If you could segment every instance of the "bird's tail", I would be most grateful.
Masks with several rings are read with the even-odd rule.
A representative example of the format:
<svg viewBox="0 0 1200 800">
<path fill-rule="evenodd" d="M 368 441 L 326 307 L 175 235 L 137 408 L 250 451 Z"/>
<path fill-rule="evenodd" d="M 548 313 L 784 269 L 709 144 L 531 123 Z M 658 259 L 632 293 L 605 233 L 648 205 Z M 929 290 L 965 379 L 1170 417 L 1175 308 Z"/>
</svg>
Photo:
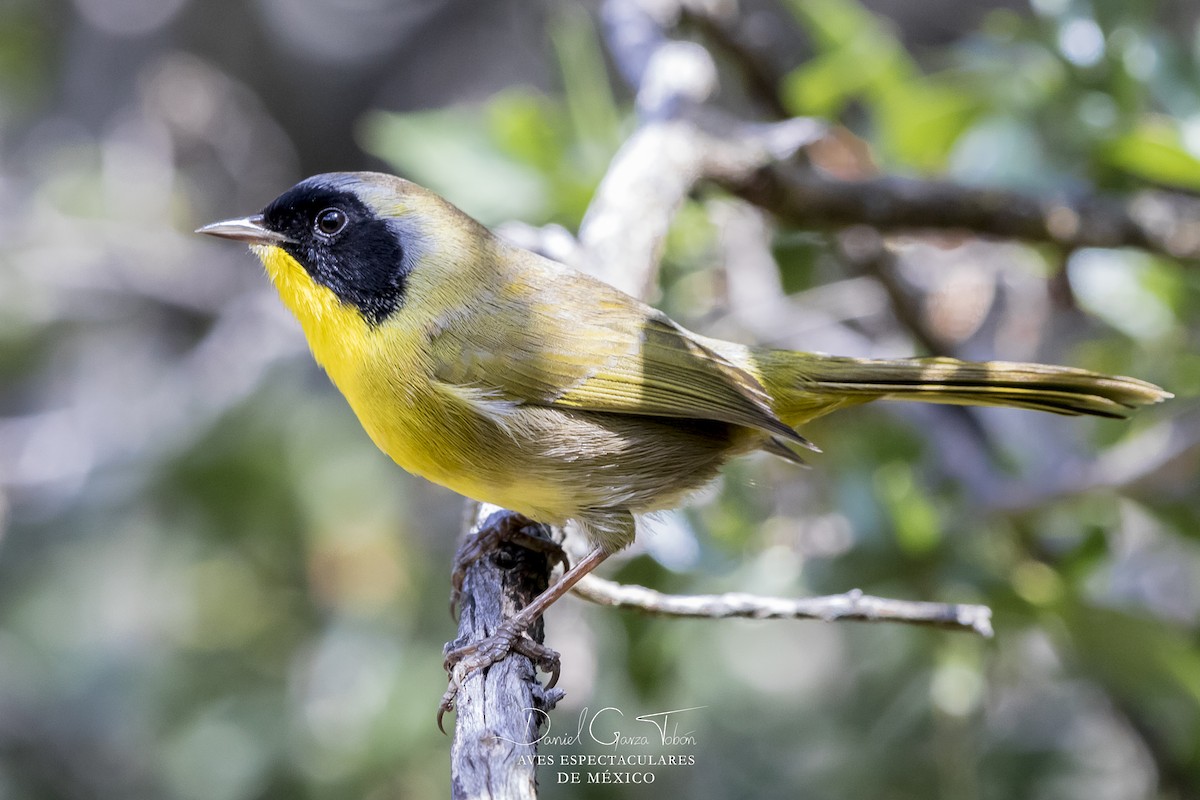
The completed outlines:
<svg viewBox="0 0 1200 800">
<path fill-rule="evenodd" d="M 1025 408 L 1061 414 L 1123 418 L 1136 407 L 1156 403 L 1173 396 L 1156 385 L 1133 378 L 1107 375 L 1076 368 L 1027 363 L 1003 362 L 968 362 L 947 358 L 920 358 L 889 360 L 856 359 L 777 350 L 755 352 L 752 358 L 773 399 L 776 413 L 785 423 L 795 426 L 840 408 L 884 398 L 949 404 Z"/>
</svg>

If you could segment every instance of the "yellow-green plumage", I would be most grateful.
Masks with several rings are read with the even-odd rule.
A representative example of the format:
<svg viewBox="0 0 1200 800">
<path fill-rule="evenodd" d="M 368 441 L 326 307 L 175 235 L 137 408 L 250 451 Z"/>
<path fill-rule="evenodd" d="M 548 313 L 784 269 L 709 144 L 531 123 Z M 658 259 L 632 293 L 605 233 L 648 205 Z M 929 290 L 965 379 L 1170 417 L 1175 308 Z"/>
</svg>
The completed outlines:
<svg viewBox="0 0 1200 800">
<path fill-rule="evenodd" d="M 1037 364 L 998 361 L 988 362 L 966 362 L 950 358 L 918 358 L 885 360 L 822 356 L 778 350 L 753 350 L 754 371 L 766 381 L 769 390 L 777 399 L 777 411 L 788 424 L 798 425 L 839 408 L 883 398 L 965 405 L 1014 407 L 1070 415 L 1090 415 L 1121 418 L 1138 406 L 1158 402 L 1166 395 L 1157 386 L 1136 379 L 1109 376 L 1085 370 Z"/>
<path fill-rule="evenodd" d="M 1169 395 L 1150 383 L 1067 368 L 998 362 L 975 364 L 943 359 L 871 361 L 747 347 L 691 334 L 652 308 L 592 278 L 501 241 L 434 193 L 397 178 L 368 172 L 313 177 L 276 201 L 257 224 L 269 231 L 254 246 L 283 300 L 300 321 L 315 357 L 348 400 L 371 438 L 402 467 L 468 496 L 503 506 L 551 524 L 577 519 L 596 542 L 611 550 L 631 541 L 634 515 L 672 507 L 713 478 L 728 459 L 762 448 L 785 456 L 806 443 L 793 428 L 836 409 L 884 397 L 946 403 L 1011 406 L 1064 413 L 1116 416 Z M 329 238 L 304 233 L 303 225 L 319 225 L 320 205 L 352 197 L 348 226 Z M 393 275 L 377 261 L 391 235 L 404 253 Z M 355 281 L 375 288 L 361 294 Z M 355 238 L 354 223 L 369 233 Z"/>
</svg>

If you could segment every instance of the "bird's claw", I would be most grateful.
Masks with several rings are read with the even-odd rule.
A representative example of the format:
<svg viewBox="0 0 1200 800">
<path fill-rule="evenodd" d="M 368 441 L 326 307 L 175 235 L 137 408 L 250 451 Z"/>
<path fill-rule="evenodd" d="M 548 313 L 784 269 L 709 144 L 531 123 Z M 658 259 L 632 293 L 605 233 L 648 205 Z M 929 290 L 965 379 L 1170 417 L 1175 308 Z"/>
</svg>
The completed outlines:
<svg viewBox="0 0 1200 800">
<path fill-rule="evenodd" d="M 560 657 L 558 652 L 535 641 L 526 634 L 527 625 L 517 618 L 512 618 L 503 623 L 497 630 L 485 639 L 447 651 L 444 663 L 449 679 L 447 689 L 441 699 L 437 716 L 438 728 L 445 734 L 443 720 L 445 713 L 454 709 L 456 695 L 466 679 L 474 673 L 485 671 L 514 653 L 527 657 L 538 668 L 551 676 L 545 688 L 553 688 L 559 679 L 560 671 Z"/>
</svg>

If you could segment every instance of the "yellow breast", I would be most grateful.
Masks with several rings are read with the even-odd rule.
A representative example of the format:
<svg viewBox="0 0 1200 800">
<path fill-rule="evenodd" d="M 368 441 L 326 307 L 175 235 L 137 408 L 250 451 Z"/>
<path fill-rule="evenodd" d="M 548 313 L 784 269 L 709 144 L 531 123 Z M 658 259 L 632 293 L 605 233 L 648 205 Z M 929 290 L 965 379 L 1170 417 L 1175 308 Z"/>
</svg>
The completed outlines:
<svg viewBox="0 0 1200 800">
<path fill-rule="evenodd" d="M 429 387 L 428 370 L 422 362 L 419 331 L 390 326 L 386 336 L 373 329 L 354 307 L 339 300 L 332 290 L 313 281 L 301 265 L 278 247 L 256 247 L 257 252 L 284 303 L 299 321 L 315 359 L 346 398 L 377 445 L 407 468 L 415 467 L 410 438 L 420 439 L 420 432 L 426 427 L 420 417 L 428 402 Z M 418 433 L 417 437 L 404 437 L 398 432 L 404 428 Z"/>
<path fill-rule="evenodd" d="M 416 322 L 408 323 L 402 314 L 373 329 L 356 309 L 340 301 L 331 290 L 313 281 L 299 263 L 277 247 L 255 247 L 283 301 L 300 322 L 313 355 L 349 403 L 372 441 L 404 469 L 469 497 L 488 501 L 551 521 L 561 521 L 570 516 L 562 506 L 561 492 L 554 486 L 524 479 L 495 444 L 505 440 L 505 434 L 470 403 L 432 380 L 424 354 L 428 332 Z"/>
</svg>

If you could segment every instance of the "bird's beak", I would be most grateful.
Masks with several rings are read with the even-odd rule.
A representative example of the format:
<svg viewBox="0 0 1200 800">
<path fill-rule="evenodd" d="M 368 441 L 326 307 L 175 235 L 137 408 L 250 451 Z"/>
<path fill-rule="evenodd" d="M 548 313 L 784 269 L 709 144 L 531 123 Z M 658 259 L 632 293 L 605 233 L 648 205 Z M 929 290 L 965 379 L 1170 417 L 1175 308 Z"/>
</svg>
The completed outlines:
<svg viewBox="0 0 1200 800">
<path fill-rule="evenodd" d="M 266 228 L 262 214 L 249 217 L 233 219 L 212 223 L 199 228 L 195 232 L 234 240 L 246 242 L 252 245 L 278 245 L 291 242 L 289 237 Z"/>
</svg>

